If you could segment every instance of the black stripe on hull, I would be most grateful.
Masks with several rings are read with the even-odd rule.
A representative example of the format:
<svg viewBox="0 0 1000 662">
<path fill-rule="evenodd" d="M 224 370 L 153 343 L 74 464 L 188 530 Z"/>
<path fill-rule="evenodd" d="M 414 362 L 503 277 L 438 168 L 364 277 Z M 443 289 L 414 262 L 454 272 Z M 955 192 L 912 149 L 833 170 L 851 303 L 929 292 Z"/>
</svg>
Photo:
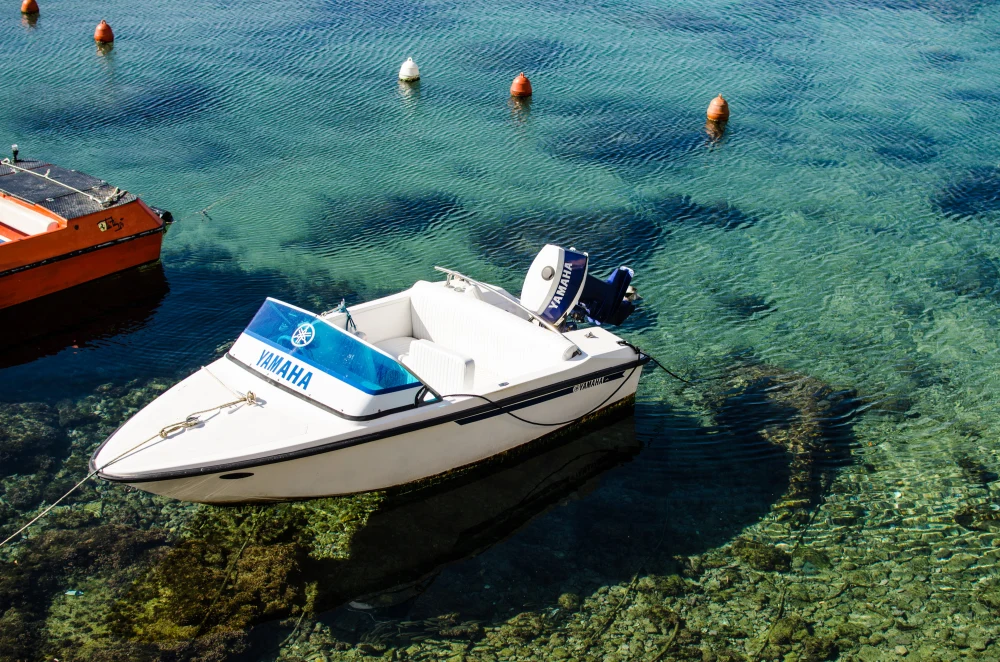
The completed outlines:
<svg viewBox="0 0 1000 662">
<path fill-rule="evenodd" d="M 16 267 L 0 272 L 0 278 L 17 273 L 68 259 L 140 238 L 154 234 L 164 232 L 166 225 L 106 242 L 83 248 L 63 254 L 58 255 L 29 264 Z"/>
<path fill-rule="evenodd" d="M 114 482 L 131 483 L 145 483 L 224 473 L 295 460 L 397 436 L 448 423 L 463 421 L 467 424 L 472 419 L 481 419 L 503 414 L 501 408 L 509 410 L 523 408 L 572 393 L 575 387 L 602 378 L 609 383 L 611 376 L 621 377 L 627 369 L 639 367 L 649 362 L 649 357 L 641 354 L 638 359 L 517 395 L 498 401 L 433 418 L 304 449 L 285 453 L 203 467 L 169 471 L 148 475 L 134 475 L 114 476 L 98 473 L 101 478 Z M 112 437 L 108 437 L 94 453 L 90 461 L 90 471 L 96 470 L 94 460 Z"/>
</svg>

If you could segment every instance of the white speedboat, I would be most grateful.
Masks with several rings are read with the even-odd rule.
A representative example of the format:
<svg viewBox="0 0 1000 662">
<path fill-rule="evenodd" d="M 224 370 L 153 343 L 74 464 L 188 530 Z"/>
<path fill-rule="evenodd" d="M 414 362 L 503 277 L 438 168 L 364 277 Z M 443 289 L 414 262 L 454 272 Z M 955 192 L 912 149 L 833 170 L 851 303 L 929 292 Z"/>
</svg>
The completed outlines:
<svg viewBox="0 0 1000 662">
<path fill-rule="evenodd" d="M 605 282 L 587 274 L 588 254 L 547 244 L 531 264 L 519 299 L 498 288 L 446 269 L 444 282 L 419 282 L 401 293 L 320 315 L 268 298 L 226 355 L 177 384 L 122 425 L 93 455 L 90 468 L 102 478 L 181 500 L 212 503 L 305 499 L 394 488 L 472 465 L 631 402 L 647 357 L 600 325 L 620 323 L 632 310 L 630 269 L 620 266 Z M 574 329 L 573 318 L 591 323 Z"/>
</svg>

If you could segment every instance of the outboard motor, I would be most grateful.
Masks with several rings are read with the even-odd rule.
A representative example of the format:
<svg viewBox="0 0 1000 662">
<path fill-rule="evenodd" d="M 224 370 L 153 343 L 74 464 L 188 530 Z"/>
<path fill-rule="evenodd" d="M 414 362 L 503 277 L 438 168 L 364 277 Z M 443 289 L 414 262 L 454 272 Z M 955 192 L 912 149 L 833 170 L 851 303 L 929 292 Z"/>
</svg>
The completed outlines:
<svg viewBox="0 0 1000 662">
<path fill-rule="evenodd" d="M 634 272 L 626 267 L 619 267 L 604 281 L 588 274 L 588 254 L 574 249 L 566 249 L 549 244 L 541 250 L 534 260 L 525 279 L 520 298 L 522 305 L 535 312 L 544 320 L 557 327 L 561 326 L 569 316 L 574 316 L 598 325 L 607 323 L 619 325 L 634 311 L 634 304 L 630 298 L 629 287 Z"/>
</svg>

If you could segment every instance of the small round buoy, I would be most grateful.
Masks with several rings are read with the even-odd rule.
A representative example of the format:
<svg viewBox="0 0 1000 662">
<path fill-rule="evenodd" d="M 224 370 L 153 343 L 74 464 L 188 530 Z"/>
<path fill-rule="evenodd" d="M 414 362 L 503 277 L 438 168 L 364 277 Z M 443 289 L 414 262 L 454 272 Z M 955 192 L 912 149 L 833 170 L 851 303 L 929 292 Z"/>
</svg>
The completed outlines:
<svg viewBox="0 0 1000 662">
<path fill-rule="evenodd" d="M 39 7 L 36 0 L 23 0 L 21 7 L 21 13 L 24 14 L 30 15 L 39 13 Z"/>
<path fill-rule="evenodd" d="M 719 121 L 724 122 L 728 120 L 730 113 L 727 101 L 720 94 L 710 102 L 707 112 L 707 119 L 714 121 Z"/>
<path fill-rule="evenodd" d="M 532 94 L 532 88 L 529 80 L 522 71 L 513 81 L 510 90 L 510 94 L 515 97 L 530 97 Z"/>
<path fill-rule="evenodd" d="M 114 40 L 114 35 L 111 27 L 106 21 L 102 20 L 95 30 L 94 37 L 95 41 L 101 43 L 112 43 Z"/>
<path fill-rule="evenodd" d="M 405 82 L 414 82 L 420 80 L 420 75 L 418 67 L 412 58 L 408 58 L 402 65 L 399 72 L 399 80 Z"/>
</svg>

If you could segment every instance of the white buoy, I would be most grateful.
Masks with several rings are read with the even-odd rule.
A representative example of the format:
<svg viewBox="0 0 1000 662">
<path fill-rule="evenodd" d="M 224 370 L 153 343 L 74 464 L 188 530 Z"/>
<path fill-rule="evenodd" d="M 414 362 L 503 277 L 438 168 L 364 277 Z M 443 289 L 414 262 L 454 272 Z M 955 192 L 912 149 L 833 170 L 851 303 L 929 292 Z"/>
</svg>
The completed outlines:
<svg viewBox="0 0 1000 662">
<path fill-rule="evenodd" d="M 399 74 L 399 80 L 406 82 L 411 82 L 418 81 L 420 77 L 419 70 L 412 58 L 408 58 L 402 65 Z"/>
</svg>

